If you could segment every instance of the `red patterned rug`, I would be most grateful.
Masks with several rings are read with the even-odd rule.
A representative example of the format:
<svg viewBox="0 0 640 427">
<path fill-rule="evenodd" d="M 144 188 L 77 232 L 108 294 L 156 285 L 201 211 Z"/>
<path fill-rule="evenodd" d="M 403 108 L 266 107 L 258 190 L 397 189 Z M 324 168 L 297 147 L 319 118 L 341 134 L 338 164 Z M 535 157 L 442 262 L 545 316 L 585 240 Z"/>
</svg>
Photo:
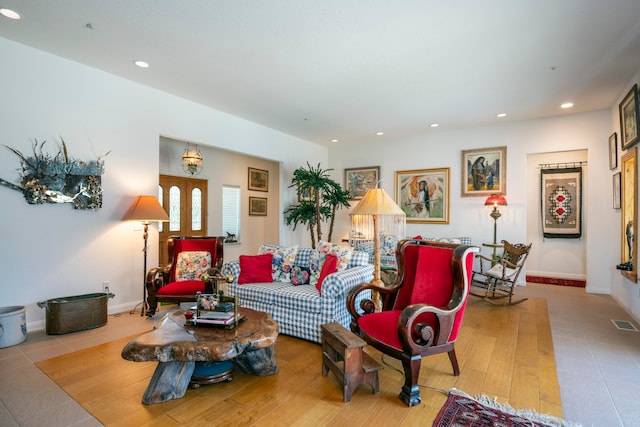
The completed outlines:
<svg viewBox="0 0 640 427">
<path fill-rule="evenodd" d="M 554 416 L 539 414 L 532 410 L 516 410 L 507 405 L 500 404 L 495 399 L 491 399 L 485 396 L 478 396 L 474 398 L 456 389 L 451 389 L 447 400 L 437 416 L 433 424 L 434 427 L 484 427 L 488 426 L 511 427 L 577 427 L 577 424 L 570 423 Z"/>
<path fill-rule="evenodd" d="M 586 287 L 586 281 L 584 280 L 565 279 L 526 275 L 526 282 L 536 283 L 549 284 L 565 286 L 578 287 Z"/>
</svg>

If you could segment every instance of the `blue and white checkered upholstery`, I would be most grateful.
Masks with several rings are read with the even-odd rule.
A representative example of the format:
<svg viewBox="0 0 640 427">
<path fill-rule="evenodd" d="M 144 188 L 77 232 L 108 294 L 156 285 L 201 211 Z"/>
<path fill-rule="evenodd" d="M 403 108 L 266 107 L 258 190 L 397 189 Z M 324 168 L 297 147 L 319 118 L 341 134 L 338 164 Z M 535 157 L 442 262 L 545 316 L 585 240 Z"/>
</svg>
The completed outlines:
<svg viewBox="0 0 640 427">
<path fill-rule="evenodd" d="M 459 237 L 447 237 L 443 238 L 437 237 L 426 237 L 422 240 L 468 245 L 472 245 L 472 241 L 471 237 L 465 236 Z M 368 262 L 374 264 L 374 241 L 364 241 L 362 242 L 357 242 L 355 245 L 356 250 L 364 252 L 368 254 Z M 381 268 L 397 268 L 397 260 L 395 256 L 389 255 L 380 255 Z M 412 237 L 407 237 L 407 239 L 412 239 Z"/>
<path fill-rule="evenodd" d="M 348 291 L 358 284 L 370 282 L 373 278 L 373 266 L 368 263 L 368 253 L 354 251 L 347 269 L 328 275 L 322 283 L 322 294 L 320 295 L 314 285 L 303 285 L 295 286 L 287 282 L 260 283 L 237 285 L 237 279 L 240 273 L 239 261 L 225 262 L 221 274 L 234 276 L 234 281 L 228 285 L 229 295 L 238 295 L 241 306 L 267 312 L 278 323 L 280 333 L 321 343 L 321 325 L 325 323 L 338 322 L 348 329 L 351 318 L 346 307 L 346 298 Z M 308 268 L 313 248 L 299 248 L 296 258 L 295 265 Z M 358 298 L 358 302 L 366 298 L 371 298 L 370 293 L 363 292 Z"/>
</svg>

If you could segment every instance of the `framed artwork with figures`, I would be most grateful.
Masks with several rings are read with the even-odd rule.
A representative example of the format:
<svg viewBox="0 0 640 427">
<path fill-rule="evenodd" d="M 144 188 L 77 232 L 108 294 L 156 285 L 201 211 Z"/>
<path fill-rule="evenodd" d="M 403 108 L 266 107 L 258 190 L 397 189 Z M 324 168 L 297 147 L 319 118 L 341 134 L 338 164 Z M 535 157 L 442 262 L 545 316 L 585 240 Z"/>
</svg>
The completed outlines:
<svg viewBox="0 0 640 427">
<path fill-rule="evenodd" d="M 462 151 L 461 167 L 462 173 L 461 181 L 462 185 L 461 197 L 487 196 L 493 194 L 501 194 L 506 195 L 506 146 L 501 147 L 496 147 L 466 150 Z"/>
<path fill-rule="evenodd" d="M 405 213 L 407 223 L 432 223 L 449 224 L 449 168 L 395 171 L 395 201 Z"/>
</svg>

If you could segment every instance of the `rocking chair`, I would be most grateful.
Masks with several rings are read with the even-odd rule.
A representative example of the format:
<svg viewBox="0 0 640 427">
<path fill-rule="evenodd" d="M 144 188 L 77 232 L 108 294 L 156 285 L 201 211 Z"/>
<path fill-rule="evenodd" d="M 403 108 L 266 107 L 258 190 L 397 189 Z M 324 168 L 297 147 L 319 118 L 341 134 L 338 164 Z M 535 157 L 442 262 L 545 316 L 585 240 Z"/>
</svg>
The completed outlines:
<svg viewBox="0 0 640 427">
<path fill-rule="evenodd" d="M 479 254 L 475 256 L 480 260 L 479 271 L 474 271 L 472 277 L 470 294 L 474 296 L 482 298 L 491 303 L 497 305 L 513 305 L 521 303 L 527 300 L 527 298 L 513 300 L 513 294 L 518 278 L 528 256 L 531 248 L 532 244 L 527 245 L 520 243 L 516 244 L 512 244 L 505 240 L 502 240 L 504 250 L 501 256 L 493 259 Z"/>
</svg>

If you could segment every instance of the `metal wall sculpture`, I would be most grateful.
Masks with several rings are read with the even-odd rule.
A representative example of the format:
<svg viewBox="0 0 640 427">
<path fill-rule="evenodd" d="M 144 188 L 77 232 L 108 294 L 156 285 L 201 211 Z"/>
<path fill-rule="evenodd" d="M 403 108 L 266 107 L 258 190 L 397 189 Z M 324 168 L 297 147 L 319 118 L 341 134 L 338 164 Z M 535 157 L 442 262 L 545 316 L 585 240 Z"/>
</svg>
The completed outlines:
<svg viewBox="0 0 640 427">
<path fill-rule="evenodd" d="M 28 156 L 14 148 L 5 146 L 20 158 L 21 164 L 19 171 L 21 179 L 20 186 L 0 178 L 0 184 L 21 192 L 29 204 L 58 203 L 72 203 L 75 209 L 88 209 L 95 210 L 102 207 L 102 197 L 101 176 L 104 171 L 104 163 L 102 159 L 108 152 L 94 161 L 85 162 L 68 156 L 66 144 L 63 139 L 57 155 L 52 156 L 43 150 L 46 141 L 39 143 L 35 138 L 32 147 L 33 154 Z"/>
</svg>

